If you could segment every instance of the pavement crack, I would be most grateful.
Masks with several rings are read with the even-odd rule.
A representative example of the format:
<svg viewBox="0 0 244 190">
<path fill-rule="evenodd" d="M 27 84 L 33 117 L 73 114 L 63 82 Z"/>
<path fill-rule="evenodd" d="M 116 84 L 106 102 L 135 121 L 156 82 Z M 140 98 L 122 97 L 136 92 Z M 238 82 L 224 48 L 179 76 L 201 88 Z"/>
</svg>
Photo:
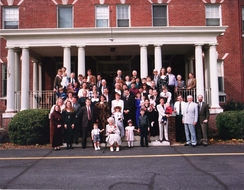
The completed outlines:
<svg viewBox="0 0 244 190">
<path fill-rule="evenodd" d="M 196 170 L 202 173 L 211 177 L 212 178 L 218 183 L 222 186 L 224 186 L 222 187 L 226 190 L 229 190 L 229 187 L 222 181 L 216 176 L 213 174 L 202 169 L 198 167 L 192 162 L 190 160 L 188 157 L 184 156 L 184 154 L 180 152 L 175 148 L 177 147 L 172 147 L 177 153 L 182 154 L 182 158 L 184 158 L 189 164 L 191 166 Z"/>
<path fill-rule="evenodd" d="M 21 176 L 27 172 L 28 170 L 34 166 L 39 162 L 45 157 L 49 156 L 52 152 L 52 150 L 51 150 L 41 158 L 37 160 L 34 162 L 21 172 L 10 180 L 5 184 L 4 185 L 2 188 L 3 189 L 8 189 L 8 186 L 15 181 Z"/>
</svg>

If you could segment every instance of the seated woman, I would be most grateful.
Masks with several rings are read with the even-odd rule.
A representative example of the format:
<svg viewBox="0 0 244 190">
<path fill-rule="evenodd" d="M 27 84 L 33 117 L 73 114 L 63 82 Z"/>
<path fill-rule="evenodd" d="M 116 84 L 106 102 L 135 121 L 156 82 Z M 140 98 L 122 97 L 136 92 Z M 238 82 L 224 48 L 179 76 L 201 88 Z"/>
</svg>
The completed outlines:
<svg viewBox="0 0 244 190">
<path fill-rule="evenodd" d="M 106 126 L 106 133 L 107 139 L 106 137 L 106 142 L 109 143 L 110 147 L 110 151 L 114 151 L 113 145 L 114 146 L 115 144 L 116 148 L 116 151 L 119 151 L 119 147 L 121 144 L 120 130 L 119 129 L 114 123 L 114 119 L 111 117 L 109 118 L 108 119 L 108 124 Z"/>
</svg>

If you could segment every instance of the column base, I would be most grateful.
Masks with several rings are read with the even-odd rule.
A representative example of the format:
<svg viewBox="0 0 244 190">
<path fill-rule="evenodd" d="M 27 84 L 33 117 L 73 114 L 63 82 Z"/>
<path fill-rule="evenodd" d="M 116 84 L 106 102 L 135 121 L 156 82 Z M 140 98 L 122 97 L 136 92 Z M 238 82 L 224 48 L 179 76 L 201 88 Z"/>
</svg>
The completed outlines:
<svg viewBox="0 0 244 190">
<path fill-rule="evenodd" d="M 210 114 L 218 114 L 223 112 L 223 109 L 220 107 L 210 107 L 210 111 L 209 109 Z"/>
</svg>

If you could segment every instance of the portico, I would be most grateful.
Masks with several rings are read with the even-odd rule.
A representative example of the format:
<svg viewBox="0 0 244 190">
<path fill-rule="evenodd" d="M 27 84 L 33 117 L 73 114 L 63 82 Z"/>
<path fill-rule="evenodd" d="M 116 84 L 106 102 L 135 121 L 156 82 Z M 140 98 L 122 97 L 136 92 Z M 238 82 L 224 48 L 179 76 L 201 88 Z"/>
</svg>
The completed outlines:
<svg viewBox="0 0 244 190">
<path fill-rule="evenodd" d="M 154 66 L 158 71 L 162 66 L 162 55 L 172 52 L 181 51 L 185 58 L 185 73 L 186 77 L 189 72 L 195 72 L 197 84 L 197 94 L 205 94 L 205 88 L 211 89 L 209 103 L 214 114 L 223 111 L 219 106 L 217 68 L 217 54 L 216 50 L 217 42 L 217 36 L 225 32 L 226 27 L 139 27 L 137 28 L 114 28 L 113 33 L 114 41 L 109 40 L 111 33 L 110 28 L 87 28 L 57 29 L 29 29 L 7 30 L 1 30 L 0 36 L 6 39 L 8 51 L 7 100 L 7 106 L 6 113 L 11 113 L 16 111 L 15 106 L 15 91 L 21 90 L 21 101 L 20 110 L 24 110 L 29 108 L 30 76 L 30 64 L 33 64 L 33 78 L 32 83 L 33 87 L 33 91 L 41 91 L 42 90 L 42 57 L 55 56 L 63 56 L 63 64 L 67 69 L 68 76 L 71 72 L 71 56 L 77 56 L 77 73 L 86 75 L 85 61 L 86 56 L 106 55 L 111 56 L 106 50 L 107 49 L 98 47 L 113 47 L 118 50 L 113 55 L 140 55 L 140 77 L 145 77 L 152 72 L 148 70 L 148 55 L 154 55 Z M 21 72 L 20 71 L 20 62 L 22 63 Z"/>
</svg>

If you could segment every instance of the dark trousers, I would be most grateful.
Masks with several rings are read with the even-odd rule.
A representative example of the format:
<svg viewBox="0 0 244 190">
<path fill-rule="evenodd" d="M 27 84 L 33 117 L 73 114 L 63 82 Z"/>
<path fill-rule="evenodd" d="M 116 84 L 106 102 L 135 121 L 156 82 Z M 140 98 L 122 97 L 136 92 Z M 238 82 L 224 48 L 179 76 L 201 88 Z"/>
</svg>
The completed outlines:
<svg viewBox="0 0 244 190">
<path fill-rule="evenodd" d="M 75 143 L 78 144 L 78 140 L 80 135 L 80 125 L 78 121 L 75 122 L 75 126 L 74 133 Z"/>
<path fill-rule="evenodd" d="M 146 127 L 142 128 L 141 126 L 140 131 L 140 143 L 141 147 L 144 147 L 144 138 L 145 140 L 145 146 L 148 147 L 148 137 L 147 139 L 148 133 L 148 128 Z"/>
<path fill-rule="evenodd" d="M 176 128 L 176 142 L 183 142 L 187 141 L 185 139 L 184 124 L 182 122 L 182 115 L 176 115 L 176 120 L 175 124 Z"/>
<path fill-rule="evenodd" d="M 88 125 L 86 126 L 82 126 L 82 148 L 86 148 L 87 142 L 87 137 L 89 132 L 91 131 L 92 123 L 91 121 L 88 121 Z"/>
<path fill-rule="evenodd" d="M 172 95 L 171 100 L 172 104 L 174 104 L 175 100 L 175 86 L 171 85 L 170 85 L 166 87 L 168 88 L 168 90 L 171 94 Z"/>
</svg>

